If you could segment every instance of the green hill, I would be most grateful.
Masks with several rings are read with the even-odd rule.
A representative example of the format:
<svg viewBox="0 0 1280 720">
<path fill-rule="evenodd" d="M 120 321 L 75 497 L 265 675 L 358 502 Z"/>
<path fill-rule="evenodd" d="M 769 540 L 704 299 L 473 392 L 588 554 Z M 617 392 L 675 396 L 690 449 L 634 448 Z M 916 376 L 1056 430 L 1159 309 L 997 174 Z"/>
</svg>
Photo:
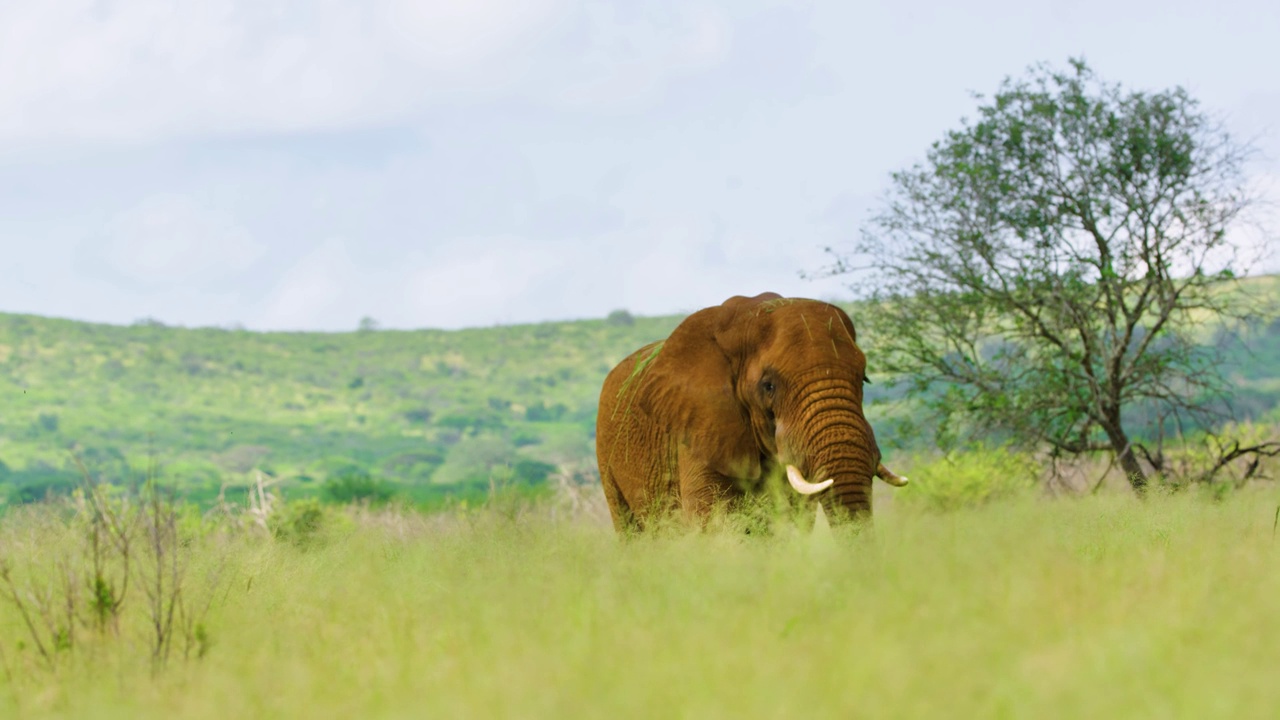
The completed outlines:
<svg viewBox="0 0 1280 720">
<path fill-rule="evenodd" d="M 0 315 L 0 480 L 10 497 L 27 501 L 79 482 L 71 450 L 108 481 L 121 482 L 143 473 L 150 458 L 188 493 L 203 499 L 215 497 L 223 481 L 239 482 L 256 467 L 280 479 L 293 494 L 313 492 L 327 479 L 366 475 L 389 482 L 412 496 L 431 498 L 444 486 L 488 484 L 490 475 L 508 473 L 513 481 L 537 484 L 558 466 L 590 461 L 598 387 L 610 367 L 637 346 L 668 334 L 680 318 L 629 318 L 452 331 L 370 331 L 346 333 L 264 333 L 217 329 L 187 329 L 145 324 L 123 327 L 19 315 Z"/>
<path fill-rule="evenodd" d="M 491 477 L 520 486 L 536 486 L 559 468 L 587 470 L 594 467 L 592 438 L 598 390 L 607 371 L 631 350 L 668 334 L 682 317 L 635 318 L 620 312 L 608 319 L 450 331 L 364 331 L 345 333 L 262 333 L 239 330 L 178 328 L 145 323 L 124 327 L 0 313 L 0 496 L 16 503 L 71 489 L 81 478 L 72 457 L 80 456 L 93 474 L 115 484 L 135 481 L 153 460 L 161 475 L 195 500 L 212 500 L 224 483 L 243 485 L 257 468 L 275 478 L 290 497 L 323 493 L 395 493 L 421 501 L 487 490 Z M 1280 421 L 1280 320 L 1263 320 L 1244 330 L 1241 340 L 1206 332 L 1229 350 L 1229 374 L 1242 391 L 1236 409 L 1245 416 Z M 869 386 L 868 403 L 884 403 L 897 393 L 887 382 Z M 1250 286 L 1277 295 L 1280 278 L 1251 280 Z M 883 445 L 895 445 L 892 422 L 879 429 Z M 883 407 L 868 411 L 874 423 L 891 412 Z M 863 339 L 869 355 L 874 358 L 874 338 Z"/>
</svg>

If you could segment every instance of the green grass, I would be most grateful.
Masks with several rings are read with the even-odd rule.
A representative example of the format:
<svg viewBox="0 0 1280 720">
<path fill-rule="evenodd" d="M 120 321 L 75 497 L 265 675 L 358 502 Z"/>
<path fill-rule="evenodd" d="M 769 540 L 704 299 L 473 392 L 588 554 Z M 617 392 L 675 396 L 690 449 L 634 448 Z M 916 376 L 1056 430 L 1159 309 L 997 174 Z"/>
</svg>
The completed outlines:
<svg viewBox="0 0 1280 720">
<path fill-rule="evenodd" d="M 597 320 L 452 331 L 388 331 L 337 333 L 269 333 L 140 325 L 121 327 L 0 313 L 0 495 L 23 501 L 41 498 L 48 487 L 64 490 L 79 482 L 68 451 L 73 448 L 97 474 L 118 485 L 136 478 L 153 455 L 166 477 L 195 499 L 213 499 L 222 483 L 244 484 L 247 472 L 258 468 L 278 478 L 292 496 L 321 495 L 323 482 L 356 472 L 384 479 L 409 499 L 428 500 L 443 486 L 486 485 L 496 469 L 525 470 L 525 482 L 539 483 L 551 468 L 591 461 L 591 439 L 600 384 L 611 366 L 638 347 L 667 335 L 681 318 L 638 318 L 627 324 Z"/>
<path fill-rule="evenodd" d="M 0 604 L 0 637 L 7 673 L 0 688 L 0 715 L 12 717 L 801 717 L 1269 717 L 1280 704 L 1280 612 L 1280 541 L 1272 531 L 1280 493 L 1270 484 L 1213 501 L 1193 492 L 1138 501 L 1120 494 L 1048 501 L 1028 492 L 945 513 L 881 498 L 874 532 L 821 545 L 784 527 L 767 539 L 725 532 L 679 533 L 622 542 L 598 522 L 552 521 L 545 505 L 520 514 L 488 511 L 436 516 L 360 512 L 306 547 L 261 536 L 207 534 L 193 545 L 192 593 L 205 592 L 199 570 L 225 554 L 229 563 L 208 623 L 211 648 L 202 660 L 176 661 L 153 675 L 137 622 L 123 626 L 120 637 L 61 655 L 55 670 L 43 669 L 31 648 L 17 649 L 24 632 L 11 606 Z M 3 554 L 37 563 L 58 544 L 35 541 L 64 527 L 38 512 L 11 516 L 0 529 Z"/>
<path fill-rule="evenodd" d="M 210 503 L 224 483 L 244 486 L 254 469 L 272 474 L 291 497 L 325 497 L 324 483 L 351 475 L 375 477 L 401 498 L 427 505 L 483 492 L 492 476 L 509 474 L 528 485 L 540 485 L 551 471 L 592 465 L 594 421 L 600 387 L 609 369 L 638 348 L 669 335 L 681 316 L 562 322 L 449 331 L 364 331 L 345 333 L 262 333 L 212 328 L 191 329 L 142 324 L 123 327 L 0 313 L 0 500 L 26 502 L 42 498 L 49 489 L 65 493 L 80 481 L 69 452 L 73 450 L 107 483 L 134 483 L 154 457 L 164 478 L 197 502 Z M 1272 317 L 1240 329 L 1244 342 L 1226 341 L 1226 374 L 1239 391 L 1233 402 L 1241 417 L 1280 423 L 1280 321 Z M 891 452 L 920 445 L 922 437 L 914 405 L 896 402 L 904 389 L 875 374 L 876 338 L 859 334 L 876 382 L 867 388 L 866 403 L 882 447 Z M 1263 301 L 1280 299 L 1280 275 L 1249 280 L 1245 285 Z M 1214 341 L 1218 326 L 1205 325 L 1204 341 Z"/>
</svg>

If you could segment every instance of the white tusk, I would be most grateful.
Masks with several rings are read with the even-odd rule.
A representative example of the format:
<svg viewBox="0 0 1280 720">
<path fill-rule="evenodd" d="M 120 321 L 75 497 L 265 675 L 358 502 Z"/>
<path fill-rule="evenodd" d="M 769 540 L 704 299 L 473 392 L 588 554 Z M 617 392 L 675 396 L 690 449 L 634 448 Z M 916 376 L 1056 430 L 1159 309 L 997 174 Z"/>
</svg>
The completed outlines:
<svg viewBox="0 0 1280 720">
<path fill-rule="evenodd" d="M 897 475 L 891 471 L 882 464 L 879 464 L 877 470 L 876 475 L 888 484 L 898 487 L 906 485 L 909 481 L 907 477 Z"/>
<path fill-rule="evenodd" d="M 815 543 L 830 543 L 832 539 L 832 533 L 828 519 L 821 502 L 818 501 L 814 525 L 811 536 Z"/>
<path fill-rule="evenodd" d="M 792 465 L 787 465 L 786 469 L 789 482 L 796 491 L 803 495 L 812 495 L 828 488 L 833 484 L 833 480 L 829 479 L 819 483 L 811 483 L 805 480 L 797 468 Z"/>
</svg>

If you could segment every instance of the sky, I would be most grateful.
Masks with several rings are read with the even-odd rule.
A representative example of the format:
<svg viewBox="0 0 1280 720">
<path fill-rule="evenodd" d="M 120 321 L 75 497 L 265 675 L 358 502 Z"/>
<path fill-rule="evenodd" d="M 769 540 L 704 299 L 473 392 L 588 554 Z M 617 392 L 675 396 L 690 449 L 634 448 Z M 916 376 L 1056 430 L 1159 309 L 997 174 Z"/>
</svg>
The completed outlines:
<svg viewBox="0 0 1280 720">
<path fill-rule="evenodd" d="M 829 263 L 824 247 L 846 247 L 896 171 L 922 159 L 929 145 L 977 108 L 972 92 L 989 93 L 1033 64 L 1083 57 L 1103 79 L 1146 91 L 1182 86 L 1261 152 L 1249 168 L 1252 185 L 1280 206 L 1280 2 L 1257 0 L 874 2 L 468 0 L 0 0 L 0 310 L 121 324 L 148 318 L 175 325 L 281 330 L 351 330 L 366 316 L 389 328 L 452 328 L 598 317 L 618 308 L 645 315 L 678 313 L 765 291 L 824 299 L 848 297 L 855 278 L 804 279 Z"/>
</svg>

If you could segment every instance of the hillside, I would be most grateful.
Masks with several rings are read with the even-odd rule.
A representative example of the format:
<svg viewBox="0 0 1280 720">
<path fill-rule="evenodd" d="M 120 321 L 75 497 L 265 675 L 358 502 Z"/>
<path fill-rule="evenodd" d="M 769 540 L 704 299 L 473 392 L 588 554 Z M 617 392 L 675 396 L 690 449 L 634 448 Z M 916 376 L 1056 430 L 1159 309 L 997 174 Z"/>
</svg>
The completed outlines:
<svg viewBox="0 0 1280 720">
<path fill-rule="evenodd" d="M 243 485 L 255 468 L 274 476 L 291 497 L 317 493 L 324 483 L 340 478 L 386 483 L 384 488 L 424 502 L 449 494 L 482 492 L 493 478 L 531 487 L 559 468 L 588 470 L 594 466 L 592 438 L 598 390 L 607 370 L 633 349 L 670 333 L 680 316 L 563 322 L 452 331 L 365 331 L 346 333 L 266 333 L 209 328 L 191 329 L 145 324 L 123 327 L 0 313 L 0 497 L 24 502 L 73 487 L 80 479 L 72 455 L 80 456 L 93 473 L 118 484 L 139 478 L 153 458 L 161 476 L 201 501 L 215 498 L 222 484 Z M 1244 330 L 1241 342 L 1207 329 L 1206 339 L 1227 344 L 1230 376 L 1241 390 L 1235 410 L 1246 417 L 1280 421 L 1280 320 L 1264 320 Z M 887 447 L 902 442 L 888 416 L 908 411 L 883 406 L 896 392 L 886 381 L 869 385 L 870 416 Z M 1250 286 L 1275 296 L 1280 278 L 1251 280 Z M 874 359 L 874 338 L 863 338 L 865 348 Z"/>
<path fill-rule="evenodd" d="M 166 476 L 197 497 L 214 497 L 224 479 L 235 482 L 255 466 L 277 477 L 297 493 L 339 475 L 367 473 L 431 495 L 431 486 L 487 481 L 494 468 L 509 468 L 520 481 L 537 482 L 556 466 L 589 459 L 598 387 L 607 369 L 637 346 L 667 334 L 680 318 L 638 318 L 627 322 L 585 321 L 453 331 L 372 331 L 345 333 L 269 333 L 140 325 L 121 327 L 17 315 L 0 315 L 0 395 L 5 399 L 0 424 L 0 481 L 24 500 L 42 495 L 45 487 L 68 487 L 78 480 L 69 450 L 74 449 L 95 473 L 115 482 L 141 473 L 152 455 Z"/>
</svg>

